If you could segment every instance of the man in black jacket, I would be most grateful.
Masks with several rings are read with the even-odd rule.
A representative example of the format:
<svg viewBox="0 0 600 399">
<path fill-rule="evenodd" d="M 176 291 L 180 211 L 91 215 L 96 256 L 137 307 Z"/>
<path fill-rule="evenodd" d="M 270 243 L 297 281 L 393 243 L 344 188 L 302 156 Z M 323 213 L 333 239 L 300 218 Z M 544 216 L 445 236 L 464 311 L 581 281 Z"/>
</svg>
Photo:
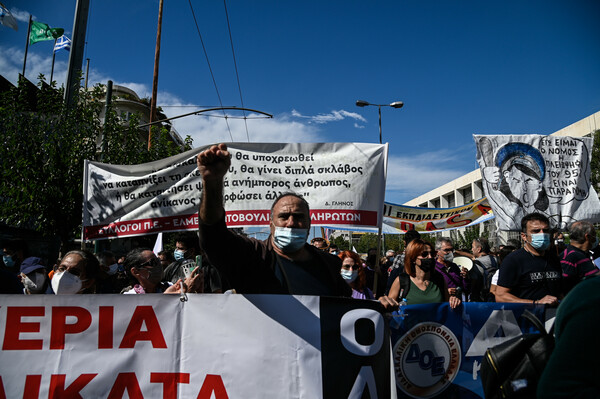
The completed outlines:
<svg viewBox="0 0 600 399">
<path fill-rule="evenodd" d="M 340 276 L 341 262 L 339 258 L 306 243 L 311 222 L 308 203 L 300 196 L 294 193 L 284 193 L 275 200 L 271 208 L 270 225 L 271 234 L 267 240 L 261 241 L 239 235 L 227 229 L 225 222 L 225 211 L 223 205 L 223 179 L 231 164 L 230 154 L 225 144 L 218 144 L 199 154 L 197 158 L 198 168 L 203 181 L 202 199 L 199 211 L 200 242 L 209 259 L 227 279 L 233 288 L 242 293 L 261 293 L 330 296 L 351 296 L 351 288 Z M 388 308 L 398 306 L 394 300 L 384 297 L 380 302 Z"/>
</svg>

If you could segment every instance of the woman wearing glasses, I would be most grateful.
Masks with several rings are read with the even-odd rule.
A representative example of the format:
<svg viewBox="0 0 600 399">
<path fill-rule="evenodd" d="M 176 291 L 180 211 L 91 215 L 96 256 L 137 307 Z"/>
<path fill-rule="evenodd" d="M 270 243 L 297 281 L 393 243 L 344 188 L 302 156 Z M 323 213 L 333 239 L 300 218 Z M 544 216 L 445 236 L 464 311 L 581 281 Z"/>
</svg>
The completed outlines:
<svg viewBox="0 0 600 399">
<path fill-rule="evenodd" d="M 366 285 L 366 273 L 362 265 L 362 261 L 357 253 L 350 251 L 343 251 L 337 255 L 342 261 L 342 266 L 340 273 L 344 279 L 350 286 L 352 289 L 352 297 L 356 299 L 375 299 L 371 290 Z"/>
<path fill-rule="evenodd" d="M 152 250 L 145 248 L 140 248 L 130 251 L 127 255 L 124 262 L 124 267 L 130 279 L 131 285 L 122 290 L 121 294 L 171 293 L 173 294 L 180 293 L 182 285 L 187 288 L 185 292 L 196 293 L 202 292 L 203 282 L 203 276 L 195 271 L 190 277 L 185 280 L 185 284 L 181 279 L 172 285 L 170 283 L 162 281 L 163 277 L 163 269 L 159 258 L 157 258 Z"/>
<path fill-rule="evenodd" d="M 405 252 L 404 267 L 404 272 L 399 275 L 393 283 L 389 293 L 389 297 L 399 300 L 406 299 L 407 305 L 430 303 L 436 303 L 448 301 L 452 309 L 460 305 L 461 300 L 454 296 L 450 297 L 448 291 L 445 281 L 441 275 L 435 269 L 435 259 L 436 253 L 433 249 L 432 245 L 420 239 L 417 239 L 410 242 L 407 247 Z"/>
</svg>

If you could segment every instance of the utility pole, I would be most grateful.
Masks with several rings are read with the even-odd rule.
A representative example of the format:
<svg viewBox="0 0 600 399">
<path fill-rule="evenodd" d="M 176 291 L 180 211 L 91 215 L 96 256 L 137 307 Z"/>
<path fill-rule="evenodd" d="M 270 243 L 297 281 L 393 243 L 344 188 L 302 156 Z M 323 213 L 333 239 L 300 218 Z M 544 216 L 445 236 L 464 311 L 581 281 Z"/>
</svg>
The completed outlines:
<svg viewBox="0 0 600 399">
<path fill-rule="evenodd" d="M 154 65 L 153 80 L 151 103 L 149 122 L 150 122 L 148 138 L 148 151 L 151 147 L 152 123 L 156 118 L 158 76 L 159 67 L 160 49 L 162 21 L 163 4 L 163 0 L 160 0 L 159 5 L 159 11 L 157 29 L 157 34 Z"/>
<path fill-rule="evenodd" d="M 65 88 L 65 101 L 68 108 L 72 105 L 75 94 L 79 90 L 83 57 L 85 47 L 86 31 L 89 7 L 89 0 L 77 0 L 73 28 L 73 34 L 69 58 L 69 63 L 66 83 Z"/>
</svg>

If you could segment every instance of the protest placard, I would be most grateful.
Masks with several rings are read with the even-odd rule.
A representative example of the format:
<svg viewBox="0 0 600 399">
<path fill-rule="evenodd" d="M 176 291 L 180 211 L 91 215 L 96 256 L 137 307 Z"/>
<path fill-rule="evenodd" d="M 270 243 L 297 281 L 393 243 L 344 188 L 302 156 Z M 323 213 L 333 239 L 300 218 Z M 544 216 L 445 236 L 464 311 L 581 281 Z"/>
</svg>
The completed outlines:
<svg viewBox="0 0 600 399">
<path fill-rule="evenodd" d="M 494 136 L 474 135 L 477 148 L 477 159 L 481 170 L 484 192 L 496 217 L 496 224 L 500 230 L 521 230 L 520 224 L 522 217 L 529 213 L 536 212 L 544 214 L 550 219 L 551 227 L 565 229 L 573 222 L 579 220 L 600 221 L 600 202 L 597 194 L 591 183 L 591 171 L 590 160 L 593 141 L 591 137 L 577 137 L 530 135 L 498 135 Z"/>
</svg>

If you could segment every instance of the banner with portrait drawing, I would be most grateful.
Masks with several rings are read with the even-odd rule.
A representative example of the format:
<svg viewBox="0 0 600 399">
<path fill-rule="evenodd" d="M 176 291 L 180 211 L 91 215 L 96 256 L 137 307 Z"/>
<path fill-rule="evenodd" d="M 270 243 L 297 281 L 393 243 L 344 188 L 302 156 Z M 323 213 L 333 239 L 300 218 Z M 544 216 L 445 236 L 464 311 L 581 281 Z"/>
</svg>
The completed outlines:
<svg viewBox="0 0 600 399">
<path fill-rule="evenodd" d="M 413 207 L 393 204 L 385 202 L 384 206 L 383 233 L 389 234 L 403 234 L 410 230 L 415 230 L 421 232 L 430 232 L 443 231 L 472 226 L 476 225 L 485 221 L 493 219 L 494 216 L 486 197 L 480 199 L 458 207 L 450 208 L 435 208 Z"/>
<path fill-rule="evenodd" d="M 542 213 L 550 219 L 551 227 L 565 229 L 573 222 L 579 220 L 600 221 L 600 202 L 591 182 L 591 169 L 590 162 L 593 138 L 533 135 L 473 135 L 477 148 L 477 160 L 481 170 L 484 192 L 496 217 L 498 230 L 521 230 L 520 221 L 527 214 L 534 212 Z"/>
<path fill-rule="evenodd" d="M 224 182 L 224 204 L 226 212 L 226 222 L 229 227 L 269 226 L 271 204 L 280 193 L 292 191 L 302 195 L 309 203 L 311 210 L 311 224 L 332 226 L 336 228 L 358 228 L 375 231 L 381 222 L 386 179 L 387 145 L 362 143 L 227 143 L 232 156 L 232 163 Z M 196 166 L 196 156 L 209 146 L 203 146 L 166 159 L 139 165 L 115 165 L 86 161 L 85 165 L 83 231 L 83 239 L 101 239 L 194 229 L 198 228 L 198 208 L 202 192 L 202 182 Z"/>
<path fill-rule="evenodd" d="M 143 295 L 0 295 L 0 398 L 187 398 L 210 399 L 241 398 L 359 398 L 368 392 L 371 398 L 394 398 L 390 359 L 389 331 L 380 303 L 372 301 L 361 301 L 350 298 L 331 298 L 307 296 L 189 294 L 187 302 L 181 302 L 178 295 L 147 294 Z"/>
</svg>

